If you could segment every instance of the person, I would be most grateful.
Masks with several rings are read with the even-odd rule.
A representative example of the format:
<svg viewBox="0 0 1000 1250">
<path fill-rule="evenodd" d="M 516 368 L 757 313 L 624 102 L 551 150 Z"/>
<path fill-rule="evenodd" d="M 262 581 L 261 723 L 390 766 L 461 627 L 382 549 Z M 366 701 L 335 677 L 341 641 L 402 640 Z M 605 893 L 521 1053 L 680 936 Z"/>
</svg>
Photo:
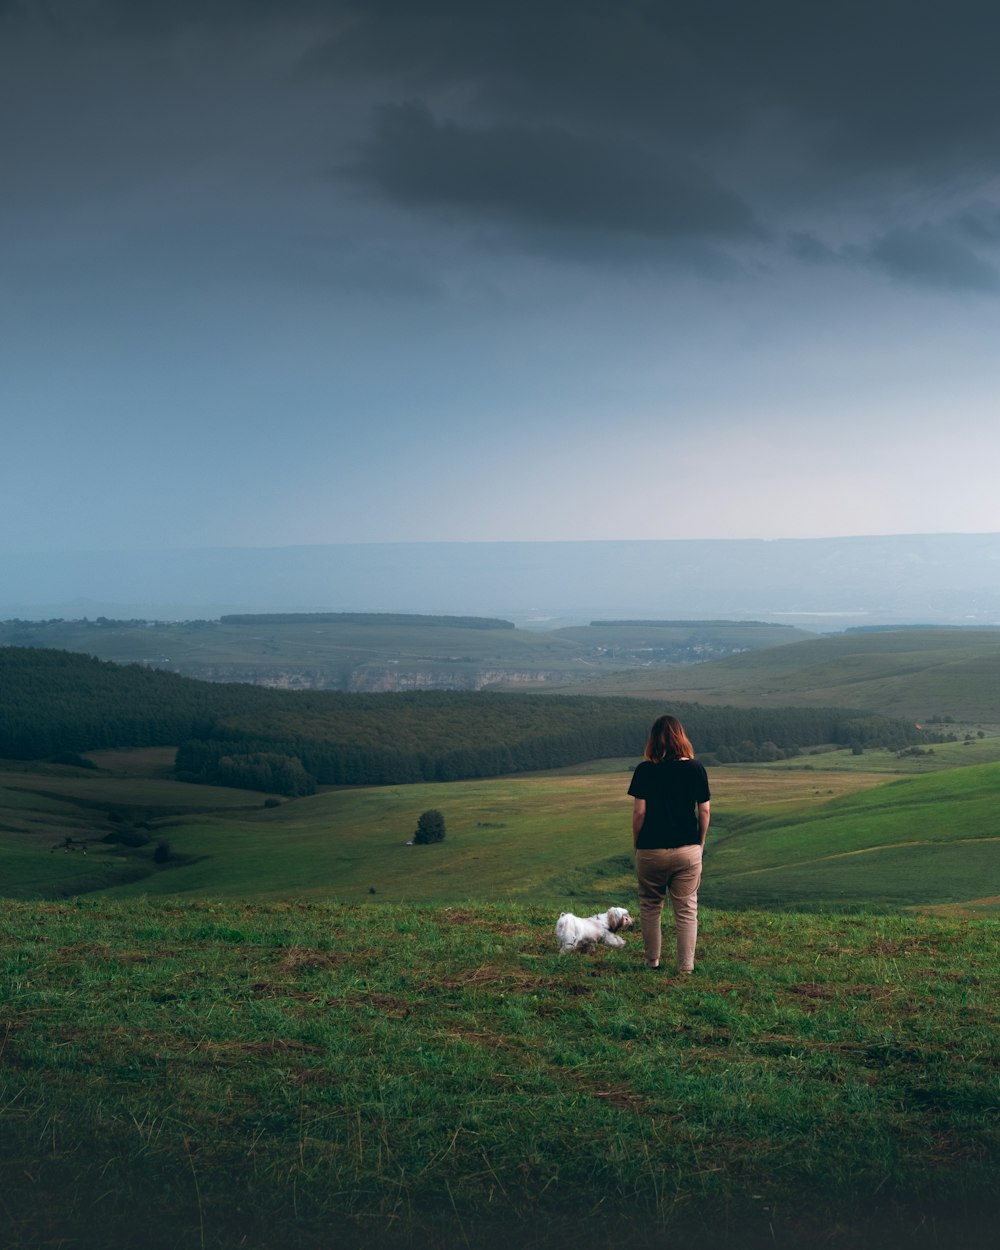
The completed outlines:
<svg viewBox="0 0 1000 1250">
<path fill-rule="evenodd" d="M 687 974 L 693 972 L 697 930 L 697 895 L 702 873 L 702 855 L 710 820 L 710 789 L 706 770 L 694 757 L 694 750 L 678 718 L 667 714 L 658 718 L 650 730 L 643 761 L 635 768 L 628 793 L 633 798 L 632 829 L 646 967 L 659 971 L 662 945 L 661 914 L 668 892 L 674 915 L 678 973 Z"/>
</svg>

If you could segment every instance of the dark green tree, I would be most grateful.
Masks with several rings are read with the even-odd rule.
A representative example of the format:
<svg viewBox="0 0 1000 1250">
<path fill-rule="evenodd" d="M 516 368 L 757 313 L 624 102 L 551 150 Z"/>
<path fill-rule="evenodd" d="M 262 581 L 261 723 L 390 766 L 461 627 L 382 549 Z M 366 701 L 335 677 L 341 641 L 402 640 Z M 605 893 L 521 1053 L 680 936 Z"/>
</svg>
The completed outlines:
<svg viewBox="0 0 1000 1250">
<path fill-rule="evenodd" d="M 421 814 L 418 820 L 417 829 L 413 836 L 414 844 L 429 844 L 439 842 L 444 839 L 446 831 L 445 820 L 442 813 L 436 809 L 430 809 Z"/>
</svg>

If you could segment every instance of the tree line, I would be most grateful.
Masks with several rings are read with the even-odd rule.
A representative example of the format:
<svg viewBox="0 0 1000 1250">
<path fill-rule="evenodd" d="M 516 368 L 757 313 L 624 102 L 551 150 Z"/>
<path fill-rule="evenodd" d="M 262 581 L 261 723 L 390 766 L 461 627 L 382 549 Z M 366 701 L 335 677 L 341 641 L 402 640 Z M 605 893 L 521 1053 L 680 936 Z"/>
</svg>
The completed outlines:
<svg viewBox="0 0 1000 1250">
<path fill-rule="evenodd" d="M 443 627 L 478 630 L 500 630 L 515 629 L 514 623 L 504 619 L 467 616 L 447 616 L 415 614 L 322 612 L 314 613 L 231 614 L 220 616 L 220 623 L 226 625 L 240 625 L 263 626 L 291 624 L 337 624 L 422 627 Z"/>
<path fill-rule="evenodd" d="M 75 653 L 33 648 L 0 647 L 0 756 L 19 759 L 51 758 L 62 752 L 178 744 L 176 768 L 182 778 L 287 793 L 308 793 L 317 784 L 387 784 L 454 780 L 561 767 L 603 757 L 640 757 L 658 706 L 648 700 L 497 692 L 436 691 L 372 694 L 273 690 L 249 685 L 206 683 L 138 665 L 118 665 Z M 899 749 L 935 739 L 903 721 L 827 708 L 763 709 L 690 705 L 670 707 L 683 721 L 701 757 L 708 762 L 779 758 L 819 744 Z"/>
</svg>

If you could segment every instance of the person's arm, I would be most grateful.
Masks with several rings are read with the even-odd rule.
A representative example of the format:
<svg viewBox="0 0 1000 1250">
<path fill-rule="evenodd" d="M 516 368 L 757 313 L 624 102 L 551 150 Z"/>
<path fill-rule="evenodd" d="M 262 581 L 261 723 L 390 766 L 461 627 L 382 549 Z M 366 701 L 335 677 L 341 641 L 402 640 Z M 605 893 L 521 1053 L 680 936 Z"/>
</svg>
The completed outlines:
<svg viewBox="0 0 1000 1250">
<path fill-rule="evenodd" d="M 646 799 L 635 798 L 633 804 L 632 821 L 633 847 L 635 850 L 639 833 L 641 830 L 644 822 L 646 810 Z"/>
<path fill-rule="evenodd" d="M 710 821 L 710 802 L 706 802 L 697 804 L 698 818 L 698 826 L 700 843 L 703 848 L 705 843 Z"/>
</svg>

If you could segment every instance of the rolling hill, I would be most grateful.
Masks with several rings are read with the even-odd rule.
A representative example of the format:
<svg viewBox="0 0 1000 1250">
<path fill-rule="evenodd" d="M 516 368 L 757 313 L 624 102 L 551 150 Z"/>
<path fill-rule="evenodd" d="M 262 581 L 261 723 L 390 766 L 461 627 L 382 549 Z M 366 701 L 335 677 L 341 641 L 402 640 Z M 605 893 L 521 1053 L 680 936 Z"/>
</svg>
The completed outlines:
<svg viewBox="0 0 1000 1250">
<path fill-rule="evenodd" d="M 700 662 L 741 652 L 784 645 L 810 636 L 792 626 L 748 621 L 662 621 L 635 623 L 604 623 L 546 631 L 516 628 L 498 622 L 372 614 L 304 614 L 283 616 L 261 615 L 181 622 L 94 620 L 0 621 L 0 646 L 62 649 L 120 663 L 136 663 L 208 681 L 241 682 L 286 689 L 373 692 L 440 689 L 475 690 L 494 685 L 543 689 L 624 669 Z"/>
<path fill-rule="evenodd" d="M 590 692 L 742 706 L 838 706 L 920 720 L 949 716 L 957 721 L 991 723 L 1000 722 L 1000 630 L 931 630 L 857 631 L 800 641 L 767 652 L 747 653 L 693 667 L 628 673 L 601 679 L 586 687 Z"/>
<path fill-rule="evenodd" d="M 103 775 L 82 777 L 55 765 L 0 772 L 0 861 L 5 896 L 28 898 L 110 891 L 116 896 L 223 898 L 302 898 L 457 904 L 476 898 L 505 898 L 562 909 L 591 910 L 634 896 L 625 792 L 632 761 L 490 780 L 332 790 L 286 803 L 238 790 L 188 785 L 163 777 L 168 752 L 99 753 Z M 1000 911 L 1000 822 L 994 813 L 1000 762 L 893 780 L 877 772 L 727 767 L 712 770 L 714 813 L 702 896 L 709 907 L 830 910 L 930 907 L 989 913 Z M 419 814 L 432 807 L 445 813 L 446 841 L 435 847 L 408 846 Z M 136 847 L 103 840 L 125 829 L 144 834 Z M 152 859 L 158 842 L 168 841 L 171 858 L 160 866 Z M 62 854 L 60 843 L 69 835 L 75 850 Z"/>
</svg>

